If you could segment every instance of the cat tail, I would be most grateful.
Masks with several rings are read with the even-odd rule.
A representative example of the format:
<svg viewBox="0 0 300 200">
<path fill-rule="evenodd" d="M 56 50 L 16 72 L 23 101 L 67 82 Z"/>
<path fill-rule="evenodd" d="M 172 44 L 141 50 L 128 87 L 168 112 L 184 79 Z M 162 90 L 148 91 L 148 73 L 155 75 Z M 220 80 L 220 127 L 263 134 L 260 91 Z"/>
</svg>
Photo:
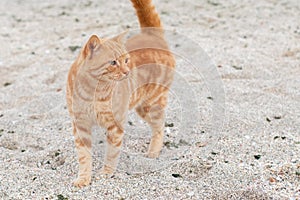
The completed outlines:
<svg viewBox="0 0 300 200">
<path fill-rule="evenodd" d="M 155 9 L 155 7 L 152 3 L 152 0 L 131 0 L 132 4 L 136 11 L 140 25 L 141 29 L 142 28 L 142 33 L 150 29 L 143 29 L 144 28 L 151 28 L 149 27 L 156 28 L 154 29 L 161 33 L 163 32 L 162 28 L 162 24 L 159 16 Z"/>
</svg>

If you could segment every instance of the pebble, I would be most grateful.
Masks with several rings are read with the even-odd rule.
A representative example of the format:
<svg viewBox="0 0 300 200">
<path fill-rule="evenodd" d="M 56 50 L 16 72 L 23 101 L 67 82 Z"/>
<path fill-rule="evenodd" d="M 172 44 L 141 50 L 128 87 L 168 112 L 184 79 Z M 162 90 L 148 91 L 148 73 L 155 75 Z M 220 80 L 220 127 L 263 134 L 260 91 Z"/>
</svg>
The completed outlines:
<svg viewBox="0 0 300 200">
<path fill-rule="evenodd" d="M 276 179 L 272 177 L 271 178 L 270 176 L 269 181 L 272 183 L 276 182 Z"/>
<path fill-rule="evenodd" d="M 171 131 L 169 127 L 167 127 L 165 128 L 165 129 L 168 135 L 169 133 L 170 135 Z"/>
<path fill-rule="evenodd" d="M 194 196 L 196 194 L 192 191 L 190 192 L 189 192 L 186 194 L 190 197 Z"/>
</svg>

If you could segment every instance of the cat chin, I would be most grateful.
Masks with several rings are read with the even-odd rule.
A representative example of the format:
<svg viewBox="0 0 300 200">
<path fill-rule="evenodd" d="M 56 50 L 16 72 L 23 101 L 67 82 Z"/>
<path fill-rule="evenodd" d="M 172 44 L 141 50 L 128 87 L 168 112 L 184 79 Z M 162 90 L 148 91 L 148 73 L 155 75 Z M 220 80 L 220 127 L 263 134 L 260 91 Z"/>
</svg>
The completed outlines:
<svg viewBox="0 0 300 200">
<path fill-rule="evenodd" d="M 114 79 L 117 81 L 122 81 L 128 78 L 128 76 L 125 76 L 118 79 Z"/>
<path fill-rule="evenodd" d="M 122 76 L 121 78 L 111 77 L 101 77 L 100 80 L 109 82 L 113 81 L 111 82 L 115 82 L 118 81 L 116 82 L 122 81 L 129 78 L 127 77 L 129 76 Z"/>
<path fill-rule="evenodd" d="M 120 81 L 124 80 L 128 78 L 128 75 L 123 76 L 119 77 L 121 78 L 117 77 L 111 78 L 115 81 Z"/>
</svg>

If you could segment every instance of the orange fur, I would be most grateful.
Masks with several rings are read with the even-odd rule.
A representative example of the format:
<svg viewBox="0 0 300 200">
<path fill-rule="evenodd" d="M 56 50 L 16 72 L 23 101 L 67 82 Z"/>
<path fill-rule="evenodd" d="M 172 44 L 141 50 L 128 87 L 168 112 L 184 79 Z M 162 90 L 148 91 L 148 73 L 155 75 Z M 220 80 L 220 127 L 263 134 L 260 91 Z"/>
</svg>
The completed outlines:
<svg viewBox="0 0 300 200">
<path fill-rule="evenodd" d="M 155 8 L 151 0 L 131 0 L 132 3 L 136 11 L 139 21 L 141 28 L 148 27 L 161 27 L 161 22 L 159 17 L 155 10 Z"/>
<path fill-rule="evenodd" d="M 118 159 L 121 149 L 124 130 L 124 123 L 127 111 L 134 108 L 141 118 L 148 122 L 152 130 L 152 136 L 148 151 L 147 156 L 154 158 L 158 156 L 162 148 L 163 140 L 164 112 L 167 102 L 167 96 L 173 77 L 173 70 L 175 63 L 173 56 L 168 50 L 168 46 L 161 31 L 162 29 L 160 19 L 153 6 L 151 0 L 131 0 L 136 10 L 142 30 L 141 33 L 131 38 L 124 44 L 123 40 L 124 34 L 110 39 L 101 39 L 94 35 L 90 38 L 71 67 L 68 75 L 67 88 L 67 103 L 70 115 L 73 120 L 73 132 L 75 139 L 75 145 L 78 153 L 79 169 L 78 177 L 73 184 L 79 187 L 87 186 L 91 180 L 92 161 L 91 146 L 91 128 L 95 125 L 99 125 L 107 130 L 107 136 L 106 154 L 104 160 L 104 165 L 101 171 L 104 174 L 110 174 L 114 172 L 117 166 Z M 157 27 L 160 34 L 156 34 L 157 31 L 144 31 L 144 27 Z"/>
</svg>

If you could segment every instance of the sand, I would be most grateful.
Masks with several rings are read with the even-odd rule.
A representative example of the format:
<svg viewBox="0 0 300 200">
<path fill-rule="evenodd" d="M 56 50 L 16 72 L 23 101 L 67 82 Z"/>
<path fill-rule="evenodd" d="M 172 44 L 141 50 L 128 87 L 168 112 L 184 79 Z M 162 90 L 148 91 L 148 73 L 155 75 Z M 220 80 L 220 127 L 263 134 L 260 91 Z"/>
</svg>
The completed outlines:
<svg viewBox="0 0 300 200">
<path fill-rule="evenodd" d="M 167 112 L 165 143 L 161 157 L 156 160 L 145 159 L 143 155 L 149 142 L 150 128 L 133 113 L 129 115 L 123 151 L 118 170 L 113 178 L 102 177 L 99 173 L 102 164 L 104 149 L 104 130 L 95 127 L 93 146 L 94 162 L 92 184 L 82 189 L 73 187 L 72 182 L 76 176 L 78 165 L 71 132 L 71 122 L 66 109 L 65 94 L 65 86 L 68 69 L 86 40 L 93 34 L 105 37 L 115 35 L 127 29 L 134 30 L 139 27 L 133 9 L 127 0 L 117 2 L 97 0 L 81 1 L 56 0 L 50 1 L 20 0 L 1 0 L 0 5 L 0 193 L 0 199 L 300 199 L 300 7 L 299 0 L 225 1 L 210 0 L 206 1 L 180 0 L 176 1 L 154 1 L 164 23 L 171 48 L 177 55 L 177 75 L 171 91 L 170 100 Z"/>
</svg>

